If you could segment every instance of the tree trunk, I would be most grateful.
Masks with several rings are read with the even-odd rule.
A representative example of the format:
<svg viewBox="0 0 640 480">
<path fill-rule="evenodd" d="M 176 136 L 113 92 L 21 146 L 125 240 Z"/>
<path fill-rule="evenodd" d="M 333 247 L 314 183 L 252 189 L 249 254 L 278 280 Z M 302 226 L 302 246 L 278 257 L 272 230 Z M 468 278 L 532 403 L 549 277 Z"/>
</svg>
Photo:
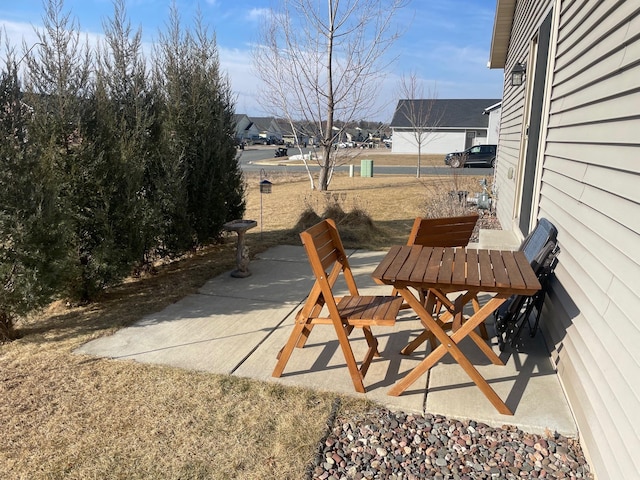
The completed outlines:
<svg viewBox="0 0 640 480">
<path fill-rule="evenodd" d="M 331 151 L 333 139 L 334 113 L 335 109 L 333 79 L 333 44 L 335 32 L 335 14 L 333 1 L 329 1 L 329 27 L 327 47 L 327 116 L 324 139 L 323 152 L 323 157 L 319 181 L 319 187 L 320 191 L 326 191 L 329 185 L 330 171 L 332 167 L 331 160 Z"/>
<path fill-rule="evenodd" d="M 0 344 L 8 341 L 15 340 L 15 332 L 13 328 L 13 320 L 10 314 L 9 314 L 4 311 L 0 311 Z"/>
<path fill-rule="evenodd" d="M 324 147 L 323 150 L 321 168 L 319 176 L 318 186 L 320 191 L 327 191 L 328 189 L 330 174 L 330 169 L 332 168 L 331 161 L 331 153 L 330 148 Z"/>
</svg>

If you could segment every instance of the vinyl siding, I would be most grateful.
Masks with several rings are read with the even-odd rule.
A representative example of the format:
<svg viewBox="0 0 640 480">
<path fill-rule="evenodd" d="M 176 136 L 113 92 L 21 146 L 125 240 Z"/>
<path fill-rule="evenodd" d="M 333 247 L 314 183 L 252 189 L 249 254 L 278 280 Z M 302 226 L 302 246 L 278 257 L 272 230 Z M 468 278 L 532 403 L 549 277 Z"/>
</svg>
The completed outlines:
<svg viewBox="0 0 640 480">
<path fill-rule="evenodd" d="M 551 4 L 550 0 L 531 0 L 517 2 L 506 64 L 501 117 L 499 150 L 497 156 L 496 178 L 498 199 L 497 206 L 497 215 L 504 228 L 513 228 L 513 212 L 516 199 L 517 177 L 523 128 L 524 102 L 525 85 L 517 87 L 511 87 L 509 73 L 516 63 L 526 64 L 528 59 L 529 40 L 534 36 Z M 523 237 L 521 233 L 516 227 L 515 232 L 518 236 Z"/>
<path fill-rule="evenodd" d="M 640 470 L 640 382 L 640 4 L 635 1 L 558 0 L 555 15 L 559 15 L 556 45 L 547 80 L 551 84 L 546 128 L 540 148 L 542 168 L 536 217 L 546 217 L 558 227 L 561 252 L 553 288 L 545 304 L 541 327 L 552 351 L 553 360 L 577 421 L 583 446 L 599 479 L 635 478 Z M 516 177 L 508 179 L 509 167 L 517 171 L 524 109 L 524 87 L 512 87 L 505 83 L 497 172 L 498 190 L 497 212 L 503 226 L 509 226 L 515 215 Z M 505 70 L 505 79 L 516 60 L 523 63 L 527 60 L 529 42 L 545 14 L 548 1 L 518 1 Z"/>
</svg>

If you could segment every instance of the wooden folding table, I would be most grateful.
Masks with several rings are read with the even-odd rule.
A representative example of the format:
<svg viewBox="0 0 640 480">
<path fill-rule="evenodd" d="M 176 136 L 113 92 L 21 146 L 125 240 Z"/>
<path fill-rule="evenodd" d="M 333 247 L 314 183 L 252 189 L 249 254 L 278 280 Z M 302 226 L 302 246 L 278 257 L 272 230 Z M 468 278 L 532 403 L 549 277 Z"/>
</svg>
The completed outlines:
<svg viewBox="0 0 640 480">
<path fill-rule="evenodd" d="M 372 274 L 376 283 L 392 285 L 419 316 L 423 325 L 440 343 L 422 362 L 391 388 L 389 395 L 399 396 L 422 375 L 447 353 L 451 354 L 501 414 L 512 415 L 511 411 L 457 346 L 468 335 L 494 365 L 504 365 L 487 343 L 474 330 L 511 295 L 532 295 L 541 288 L 537 278 L 524 254 L 518 251 L 480 250 L 462 247 L 454 248 L 413 246 L 393 246 Z M 430 313 L 431 309 L 428 304 L 437 298 L 446 306 L 455 319 L 450 336 Z M 463 319 L 463 309 L 466 303 L 475 298 L 481 292 L 496 294 L 467 320 Z M 408 287 L 421 291 L 429 290 L 429 295 L 424 305 Z M 446 297 L 449 292 L 463 292 L 453 302 Z"/>
</svg>

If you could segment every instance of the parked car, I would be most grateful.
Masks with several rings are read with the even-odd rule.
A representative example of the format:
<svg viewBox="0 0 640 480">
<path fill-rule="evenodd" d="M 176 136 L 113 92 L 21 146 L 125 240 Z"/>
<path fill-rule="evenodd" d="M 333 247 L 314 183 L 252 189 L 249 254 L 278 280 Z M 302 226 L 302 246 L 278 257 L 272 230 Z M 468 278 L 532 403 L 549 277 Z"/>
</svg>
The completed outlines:
<svg viewBox="0 0 640 480">
<path fill-rule="evenodd" d="M 462 152 L 455 152 L 447 154 L 444 160 L 446 165 L 450 165 L 452 168 L 475 167 L 487 167 L 491 168 L 495 167 L 496 151 L 498 145 L 477 145 L 467 149 Z"/>
</svg>

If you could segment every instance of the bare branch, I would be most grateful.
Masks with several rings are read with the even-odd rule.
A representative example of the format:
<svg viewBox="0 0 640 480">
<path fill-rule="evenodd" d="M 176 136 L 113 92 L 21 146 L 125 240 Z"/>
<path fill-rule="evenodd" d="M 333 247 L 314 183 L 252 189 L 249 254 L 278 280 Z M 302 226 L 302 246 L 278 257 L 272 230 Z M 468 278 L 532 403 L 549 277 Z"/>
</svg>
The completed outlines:
<svg viewBox="0 0 640 480">
<path fill-rule="evenodd" d="M 401 32 L 394 28 L 393 18 L 396 12 L 407 4 L 406 0 L 326 0 L 325 4 L 312 0 L 281 0 L 279 9 L 268 18 L 260 33 L 260 43 L 254 52 L 254 66 L 264 85 L 265 107 L 276 116 L 284 115 L 292 123 L 302 121 L 314 125 L 314 135 L 321 150 L 319 188 L 326 191 L 333 170 L 338 161 L 333 145 L 345 126 L 372 114 L 384 70 L 395 60 L 389 56 L 390 48 Z M 334 130 L 336 119 L 341 121 L 341 127 Z"/>
<path fill-rule="evenodd" d="M 435 87 L 427 91 L 425 96 L 424 88 L 415 71 L 401 77 L 399 88 L 402 99 L 398 105 L 398 109 L 410 125 L 410 135 L 418 150 L 417 168 L 416 177 L 420 178 L 421 156 L 422 146 L 435 139 L 437 134 L 435 129 L 439 125 L 441 118 L 441 113 L 437 114 L 433 110 L 437 94 Z"/>
</svg>

